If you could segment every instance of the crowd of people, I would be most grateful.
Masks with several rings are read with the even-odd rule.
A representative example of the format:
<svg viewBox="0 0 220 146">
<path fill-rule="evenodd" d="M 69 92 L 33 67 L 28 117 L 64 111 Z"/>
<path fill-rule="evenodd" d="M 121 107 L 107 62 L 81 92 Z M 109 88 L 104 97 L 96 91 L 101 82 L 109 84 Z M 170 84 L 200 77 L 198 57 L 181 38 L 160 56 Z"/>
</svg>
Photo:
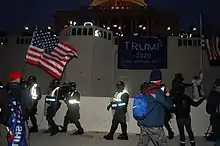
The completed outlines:
<svg viewBox="0 0 220 146">
<path fill-rule="evenodd" d="M 189 135 L 191 146 L 195 146 L 196 144 L 191 125 L 191 118 L 190 114 L 191 110 L 191 106 L 198 107 L 205 99 L 202 84 L 203 76 L 202 72 L 193 78 L 192 83 L 186 84 L 181 73 L 177 73 L 172 83 L 172 88 L 170 89 L 164 84 L 162 84 L 162 75 L 160 70 L 152 70 L 149 81 L 141 84 L 139 93 L 134 97 L 133 110 L 133 115 L 140 129 L 140 136 L 137 146 L 147 146 L 150 141 L 156 146 L 167 146 L 167 136 L 166 138 L 163 126 L 168 130 L 168 138 L 171 139 L 174 137 L 174 133 L 169 123 L 173 117 L 173 113 L 175 115 L 180 137 L 180 146 L 186 146 L 184 127 Z M 17 72 L 12 72 L 10 75 L 10 82 L 4 86 L 0 83 L 0 124 L 4 125 L 8 133 L 7 136 L 8 145 L 11 146 L 16 144 L 19 146 L 28 146 L 28 138 L 27 134 L 33 132 L 38 132 L 38 126 L 36 117 L 38 101 L 41 99 L 42 95 L 40 87 L 35 76 L 30 76 L 27 80 L 23 80 L 21 74 Z M 45 98 L 45 114 L 49 128 L 45 132 L 50 134 L 52 136 L 60 132 L 67 132 L 68 123 L 73 123 L 78 129 L 72 134 L 77 135 L 85 134 L 80 122 L 80 92 L 76 90 L 76 84 L 72 81 L 61 84 L 59 80 L 53 79 L 49 85 L 47 96 Z M 118 137 L 119 140 L 128 140 L 126 117 L 129 100 L 130 96 L 128 92 L 125 88 L 125 83 L 122 81 L 118 81 L 116 85 L 116 91 L 114 95 L 111 99 L 107 109 L 113 111 L 113 118 L 111 127 L 109 133 L 102 138 L 112 141 L 115 133 L 120 123 L 122 133 Z M 220 122 L 220 79 L 216 79 L 213 89 L 207 99 L 207 113 L 210 114 L 210 122 L 213 128 L 213 136 L 215 140 L 215 146 L 220 146 L 220 127 L 218 123 Z M 64 118 L 63 126 L 58 126 L 54 120 L 54 117 L 61 106 L 63 100 L 66 104 L 68 109 Z M 185 89 L 189 87 L 193 87 L 193 98 L 198 100 L 193 100 L 190 96 L 185 93 Z M 27 128 L 26 122 L 30 119 L 33 127 Z"/>
</svg>

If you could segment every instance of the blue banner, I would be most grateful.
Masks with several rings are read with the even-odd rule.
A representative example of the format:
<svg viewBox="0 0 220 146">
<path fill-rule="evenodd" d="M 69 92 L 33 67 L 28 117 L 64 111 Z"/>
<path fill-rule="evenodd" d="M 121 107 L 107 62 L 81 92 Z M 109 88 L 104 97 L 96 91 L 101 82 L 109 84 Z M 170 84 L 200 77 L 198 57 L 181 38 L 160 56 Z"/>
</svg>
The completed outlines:
<svg viewBox="0 0 220 146">
<path fill-rule="evenodd" d="M 7 138 L 8 140 L 8 146 L 28 146 L 26 137 L 25 122 L 23 116 L 21 107 L 19 102 L 14 100 L 14 101 L 9 102 L 9 106 L 11 111 L 11 114 L 8 120 L 8 125 L 9 127 L 7 128 L 8 132 Z"/>
<path fill-rule="evenodd" d="M 167 38 L 165 37 L 152 37 L 148 38 L 140 37 L 123 37 L 119 39 L 118 50 L 118 68 L 121 69 L 166 69 L 167 67 Z"/>
</svg>

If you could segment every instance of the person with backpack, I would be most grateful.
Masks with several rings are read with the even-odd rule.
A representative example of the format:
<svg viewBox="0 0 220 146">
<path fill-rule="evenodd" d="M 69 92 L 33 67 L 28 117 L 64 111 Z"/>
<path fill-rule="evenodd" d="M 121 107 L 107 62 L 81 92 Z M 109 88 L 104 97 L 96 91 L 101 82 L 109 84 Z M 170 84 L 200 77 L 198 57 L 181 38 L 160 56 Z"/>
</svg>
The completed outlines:
<svg viewBox="0 0 220 146">
<path fill-rule="evenodd" d="M 190 114 L 191 110 L 191 106 L 197 107 L 203 102 L 205 98 L 203 97 L 199 100 L 196 102 L 192 100 L 189 96 L 185 94 L 185 88 L 186 88 L 192 85 L 193 84 L 189 84 L 183 83 L 184 79 L 181 73 L 175 75 L 175 78 L 172 83 L 173 83 L 172 86 L 171 95 L 173 98 L 173 102 L 175 106 L 174 111 L 174 112 L 176 116 L 177 125 L 179 130 L 180 138 L 180 146 L 185 146 L 186 142 L 185 143 L 185 138 L 184 127 L 185 127 L 190 139 L 191 146 L 195 146 L 195 140 L 191 125 L 191 118 Z"/>
<path fill-rule="evenodd" d="M 150 83 L 147 84 L 147 86 L 145 85 L 143 90 L 141 94 L 137 94 L 134 99 L 133 108 L 133 115 L 141 129 L 140 139 L 142 139 L 142 142 L 138 141 L 138 146 L 147 146 L 151 140 L 154 145 L 155 146 L 167 146 L 167 139 L 165 135 L 164 128 L 163 130 L 164 122 L 165 110 L 170 110 L 174 107 L 170 99 L 168 102 L 165 97 L 160 85 L 161 85 L 162 75 L 160 71 L 161 70 L 154 70 L 151 72 L 150 79 Z"/>
<path fill-rule="evenodd" d="M 214 88 L 210 93 L 209 98 L 208 96 L 206 108 L 207 113 L 211 115 L 210 118 L 210 123 L 212 126 L 212 128 L 215 140 L 215 146 L 220 146 L 220 124 L 219 126 L 220 120 L 220 79 L 216 79 L 214 86 Z"/>
</svg>

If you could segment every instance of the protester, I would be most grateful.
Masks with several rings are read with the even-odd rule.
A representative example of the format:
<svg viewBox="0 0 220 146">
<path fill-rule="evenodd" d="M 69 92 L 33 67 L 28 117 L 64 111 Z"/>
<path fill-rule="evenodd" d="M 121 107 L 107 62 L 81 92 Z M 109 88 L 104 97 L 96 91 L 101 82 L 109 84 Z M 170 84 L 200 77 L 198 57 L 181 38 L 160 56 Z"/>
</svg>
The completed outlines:
<svg viewBox="0 0 220 146">
<path fill-rule="evenodd" d="M 207 113 L 211 115 L 210 119 L 210 123 L 211 123 L 214 136 L 215 140 L 216 141 L 215 146 L 220 146 L 220 79 L 216 79 L 216 81 L 215 81 L 213 90 L 211 91 L 209 96 L 207 100 L 207 102 L 206 109 Z"/>
<path fill-rule="evenodd" d="M 169 123 L 173 116 L 172 117 L 173 112 L 173 108 L 172 110 L 165 110 L 164 125 L 165 129 L 166 128 L 168 132 L 168 137 L 169 139 L 173 139 L 174 137 L 174 133 Z M 166 96 L 166 100 L 172 100 L 169 94 L 170 91 L 169 90 L 167 86 L 163 84 L 162 83 L 161 88 L 164 93 L 165 98 Z"/>
<path fill-rule="evenodd" d="M 185 138 L 184 127 L 185 127 L 190 139 L 191 146 L 195 146 L 195 140 L 191 125 L 191 118 L 190 114 L 191 110 L 191 106 L 197 107 L 198 106 L 203 102 L 205 98 L 203 97 L 197 102 L 193 101 L 190 97 L 185 94 L 185 88 L 186 88 L 192 85 L 193 84 L 189 84 L 183 83 L 184 79 L 181 73 L 175 75 L 175 79 L 173 81 L 171 95 L 173 97 L 173 101 L 175 106 L 174 112 L 176 116 L 177 125 L 179 130 L 180 136 L 180 144 L 181 146 L 185 146 Z"/>
<path fill-rule="evenodd" d="M 138 146 L 147 146 L 151 140 L 154 145 L 157 146 L 167 146 L 167 139 L 165 135 L 164 128 L 163 130 L 164 122 L 165 110 L 169 110 L 173 108 L 173 103 L 165 99 L 164 94 L 160 87 L 161 83 L 162 77 L 160 70 L 153 70 L 151 73 L 150 78 L 150 82 L 147 87 L 143 90 L 143 94 L 145 94 L 147 102 L 147 109 L 146 118 L 142 119 L 137 119 L 139 125 L 141 129 L 141 133 L 146 133 L 143 135 L 141 134 L 140 136 L 142 140 L 142 142 L 138 142 Z"/>
<path fill-rule="evenodd" d="M 6 88 L 8 93 L 9 107 L 11 112 L 10 113 L 7 124 L 8 135 L 7 136 L 8 142 L 8 146 L 12 146 L 16 145 L 21 146 L 27 146 L 27 142 L 25 126 L 25 122 L 21 105 L 21 101 L 23 92 L 23 88 L 21 84 L 20 85 L 21 77 L 21 73 L 17 72 L 11 72 L 10 77 L 10 81 Z"/>
</svg>

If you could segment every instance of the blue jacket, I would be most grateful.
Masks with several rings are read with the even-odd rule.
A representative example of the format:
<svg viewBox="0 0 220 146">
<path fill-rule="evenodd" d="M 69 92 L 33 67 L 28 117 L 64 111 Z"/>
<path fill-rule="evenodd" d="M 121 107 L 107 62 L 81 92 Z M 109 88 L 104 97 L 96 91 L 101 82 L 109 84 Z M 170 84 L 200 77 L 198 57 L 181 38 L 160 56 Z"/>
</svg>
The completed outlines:
<svg viewBox="0 0 220 146">
<path fill-rule="evenodd" d="M 147 109 L 148 113 L 146 119 L 138 121 L 139 124 L 145 127 L 161 127 L 165 124 L 164 123 L 165 110 L 171 110 L 173 108 L 173 104 L 171 100 L 167 100 L 167 98 L 165 98 L 163 91 L 159 89 L 157 89 L 155 93 L 156 94 L 146 94 L 147 102 Z"/>
</svg>

